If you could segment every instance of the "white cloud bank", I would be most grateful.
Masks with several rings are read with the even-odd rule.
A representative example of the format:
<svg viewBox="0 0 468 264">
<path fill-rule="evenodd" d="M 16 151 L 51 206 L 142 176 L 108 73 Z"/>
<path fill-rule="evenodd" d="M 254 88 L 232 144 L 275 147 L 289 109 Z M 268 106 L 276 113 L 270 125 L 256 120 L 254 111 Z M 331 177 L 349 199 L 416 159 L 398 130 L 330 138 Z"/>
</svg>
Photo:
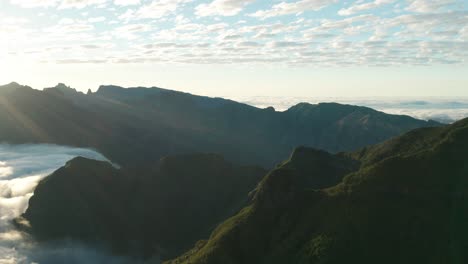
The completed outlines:
<svg viewBox="0 0 468 264">
<path fill-rule="evenodd" d="M 30 198 L 39 181 L 57 169 L 76 156 L 81 156 L 98 160 L 107 160 L 104 156 L 92 150 L 51 145 L 21 145 L 17 146 L 0 144 L 0 264 L 35 263 L 55 264 L 62 263 L 114 263 L 119 264 L 136 263 L 119 257 L 113 257 L 106 254 L 102 250 L 81 245 L 71 241 L 65 241 L 55 244 L 37 245 L 24 234 L 16 230 L 10 222 L 25 212 Z"/>
</svg>

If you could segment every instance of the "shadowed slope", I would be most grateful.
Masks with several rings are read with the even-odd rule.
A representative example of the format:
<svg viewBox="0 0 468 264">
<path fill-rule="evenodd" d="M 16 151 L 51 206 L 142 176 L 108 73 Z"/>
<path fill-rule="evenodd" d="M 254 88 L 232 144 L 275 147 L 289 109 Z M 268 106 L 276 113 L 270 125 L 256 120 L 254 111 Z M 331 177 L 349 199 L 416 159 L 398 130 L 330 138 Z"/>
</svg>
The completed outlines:
<svg viewBox="0 0 468 264">
<path fill-rule="evenodd" d="M 262 182 L 251 205 L 244 208 L 240 213 L 221 224 L 212 234 L 209 240 L 198 243 L 195 248 L 170 263 L 331 263 L 466 263 L 468 243 L 468 204 L 465 200 L 468 193 L 468 120 L 464 120 L 446 128 L 416 130 L 398 138 L 370 148 L 359 153 L 363 161 L 361 169 L 346 176 L 342 182 L 334 187 L 320 190 L 310 190 L 306 185 L 298 184 L 300 177 L 284 165 L 271 172 Z M 313 163 L 311 158 L 311 166 L 328 167 Z M 329 172 L 322 170 L 323 176 Z"/>
<path fill-rule="evenodd" d="M 29 206 L 23 218 L 29 221 L 30 226 L 25 229 L 39 240 L 52 240 L 68 238 L 77 239 L 85 242 L 100 243 L 111 246 L 116 253 L 137 255 L 147 257 L 155 254 L 164 257 L 173 257 L 188 249 L 195 241 L 208 235 L 219 222 L 234 214 L 248 202 L 248 194 L 255 186 L 266 171 L 256 167 L 240 167 L 232 165 L 219 156 L 212 154 L 195 154 L 163 158 L 157 166 L 136 171 L 114 168 L 109 163 L 79 158 L 74 159 L 48 177 L 41 181 L 30 201 Z"/>
</svg>

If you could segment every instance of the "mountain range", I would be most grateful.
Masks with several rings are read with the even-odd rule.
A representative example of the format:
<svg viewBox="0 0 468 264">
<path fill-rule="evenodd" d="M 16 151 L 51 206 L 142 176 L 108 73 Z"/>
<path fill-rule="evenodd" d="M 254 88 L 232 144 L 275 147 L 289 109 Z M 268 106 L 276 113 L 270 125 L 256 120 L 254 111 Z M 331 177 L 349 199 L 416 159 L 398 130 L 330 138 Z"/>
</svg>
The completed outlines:
<svg viewBox="0 0 468 264">
<path fill-rule="evenodd" d="M 468 191 L 468 118 L 449 126 L 417 129 L 387 141 L 352 152 L 332 154 L 324 151 L 305 147 L 297 147 L 288 159 L 269 172 L 257 167 L 239 167 L 214 154 L 196 154 L 165 157 L 153 168 L 147 168 L 137 171 L 115 168 L 110 163 L 79 158 L 74 159 L 45 179 L 38 185 L 25 213 L 17 222 L 20 227 L 40 241 L 50 241 L 71 238 L 86 242 L 109 245 L 116 254 L 132 255 L 147 259 L 156 256 L 170 264 L 181 263 L 207 264 L 226 263 L 426 263 L 465 263 L 467 259 L 468 229 L 465 224 L 468 219 L 468 206 L 464 201 Z"/>
<path fill-rule="evenodd" d="M 254 164 L 270 168 L 288 156 L 295 147 L 302 145 L 332 152 L 349 151 L 382 141 L 419 127 L 440 126 L 438 122 L 417 120 L 408 116 L 391 115 L 376 111 L 370 108 L 332 103 L 312 104 L 302 103 L 292 107 L 286 111 L 279 112 L 272 108 L 261 109 L 221 98 L 211 98 L 158 88 L 145 88 L 139 87 L 127 89 L 115 86 L 102 86 L 95 92 L 81 93 L 63 84 L 40 91 L 14 83 L 0 87 L 0 141 L 11 143 L 50 143 L 96 149 L 117 164 L 127 167 L 138 167 L 150 162 L 154 162 L 167 155 L 202 152 L 209 153 L 219 153 L 229 160 L 238 164 Z"/>
<path fill-rule="evenodd" d="M 14 83 L 0 87 L 0 140 L 10 143 L 49 143 L 98 149 L 115 164 L 77 157 L 40 182 L 30 200 L 27 211 L 15 221 L 17 227 L 30 234 L 40 242 L 70 239 L 109 247 L 112 253 L 146 259 L 161 259 L 170 263 L 216 264 L 221 263 L 416 263 L 464 263 L 467 229 L 462 224 L 468 216 L 464 203 L 467 169 L 465 158 L 468 151 L 468 120 L 463 120 L 448 126 L 404 116 L 390 115 L 364 107 L 331 103 L 312 104 L 302 103 L 280 113 L 272 108 L 261 109 L 221 98 L 211 98 L 158 88 L 102 86 L 95 92 L 82 93 L 62 84 L 41 91 Z"/>
</svg>

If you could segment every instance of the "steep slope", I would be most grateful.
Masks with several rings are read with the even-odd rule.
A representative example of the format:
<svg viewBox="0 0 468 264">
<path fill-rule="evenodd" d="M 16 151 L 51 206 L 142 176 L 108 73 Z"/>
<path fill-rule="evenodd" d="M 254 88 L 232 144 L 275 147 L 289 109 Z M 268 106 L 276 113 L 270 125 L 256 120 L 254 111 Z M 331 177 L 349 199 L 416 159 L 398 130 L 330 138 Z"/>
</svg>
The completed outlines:
<svg viewBox="0 0 468 264">
<path fill-rule="evenodd" d="M 79 157 L 70 161 L 64 166 L 40 182 L 29 202 L 29 207 L 23 218 L 30 220 L 31 227 L 30 231 L 40 240 L 46 240 L 66 238 L 70 237 L 92 242 L 115 241 L 115 246 L 122 249 L 126 246 L 124 242 L 136 232 L 136 226 L 132 223 L 133 219 L 129 217 L 131 213 L 128 209 L 131 205 L 129 197 L 133 197 L 135 180 L 127 176 L 107 162 L 97 161 Z"/>
<path fill-rule="evenodd" d="M 137 209 L 144 217 L 138 218 L 142 221 L 141 225 L 145 227 L 145 236 L 158 240 L 160 244 L 158 253 L 165 257 L 174 256 L 181 253 L 181 249 L 186 250 L 190 248 L 195 241 L 208 236 L 211 232 L 220 222 L 236 213 L 249 202 L 249 192 L 254 189 L 266 172 L 265 170 L 255 167 L 239 167 L 225 161 L 221 156 L 213 154 L 197 154 L 195 155 L 183 155 L 163 158 L 152 177 L 144 183 L 139 191 Z M 152 252 L 154 248 L 147 247 L 147 252 Z M 145 245 L 151 245 L 151 241 L 145 241 Z"/>
<path fill-rule="evenodd" d="M 52 240 L 70 238 L 93 243 L 102 243 L 111 247 L 115 252 L 147 257 L 154 254 L 160 255 L 165 258 L 172 257 L 186 250 L 197 240 L 207 236 L 220 221 L 234 214 L 248 202 L 248 193 L 254 188 L 265 173 L 263 169 L 255 167 L 239 167 L 227 162 L 218 155 L 210 154 L 195 154 L 163 158 L 156 167 L 144 168 L 138 171 L 114 168 L 108 163 L 80 158 L 74 159 L 42 181 L 38 186 L 23 217 L 31 225 L 25 229 L 39 240 Z"/>
<path fill-rule="evenodd" d="M 204 97 L 158 88 L 144 88 L 140 87 L 128 89 L 115 86 L 101 86 L 97 92 L 84 94 L 62 84 L 40 91 L 14 83 L 0 87 L 0 142 L 20 143 L 41 142 L 95 148 L 115 162 L 126 167 L 136 167 L 144 165 L 167 155 L 200 152 L 220 153 L 232 162 L 247 164 L 255 163 L 270 168 L 287 157 L 295 147 L 302 145 L 334 152 L 355 150 L 370 144 L 374 144 L 416 128 L 440 125 L 437 123 L 418 120 L 405 116 L 397 116 L 389 115 L 364 107 L 334 104 L 300 104 L 284 112 L 276 112 L 273 108 L 261 109 L 225 99 Z"/>
<path fill-rule="evenodd" d="M 296 172 L 287 169 L 289 162 L 272 171 L 262 182 L 252 203 L 235 216 L 227 220 L 214 231 L 209 240 L 197 243 L 195 247 L 184 255 L 167 263 L 318 263 L 322 264 L 357 263 L 466 263 L 468 259 L 468 204 L 465 198 L 468 193 L 468 120 L 464 120 L 447 127 L 416 130 L 400 137 L 362 151 L 345 155 L 362 159 L 360 169 L 347 175 L 341 183 L 333 187 L 314 191 L 300 180 Z M 329 174 L 327 167 L 311 160 L 310 166 L 318 166 L 323 169 L 315 169 L 323 175 Z M 308 177 L 315 178 L 312 172 Z"/>
</svg>

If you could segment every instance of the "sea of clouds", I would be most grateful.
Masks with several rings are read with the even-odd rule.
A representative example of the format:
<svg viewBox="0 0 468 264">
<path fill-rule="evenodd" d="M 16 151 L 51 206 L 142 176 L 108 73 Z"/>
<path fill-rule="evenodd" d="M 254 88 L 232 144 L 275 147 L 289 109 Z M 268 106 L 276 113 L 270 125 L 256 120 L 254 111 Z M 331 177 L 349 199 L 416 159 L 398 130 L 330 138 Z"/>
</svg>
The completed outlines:
<svg viewBox="0 0 468 264">
<path fill-rule="evenodd" d="M 42 244 L 38 244 L 25 234 L 16 230 L 11 221 L 24 213 L 27 208 L 29 199 L 33 194 L 35 188 L 40 180 L 64 165 L 68 161 L 78 156 L 99 160 L 108 161 L 105 157 L 93 150 L 52 145 L 12 145 L 0 144 L 0 264 L 37 263 L 51 264 L 74 263 L 85 263 L 89 264 L 108 263 L 124 264 L 131 263 L 138 263 L 137 261 L 110 255 L 103 248 L 85 245 L 72 241 L 64 241 Z"/>
<path fill-rule="evenodd" d="M 430 119 L 445 123 L 450 123 L 468 117 L 468 97 L 447 97 L 443 98 L 439 97 L 416 98 L 376 97 L 357 98 L 329 97 L 278 97 L 254 96 L 252 97 L 231 97 L 231 99 L 261 108 L 265 108 L 270 106 L 274 107 L 277 111 L 283 111 L 301 102 L 305 102 L 314 104 L 324 102 L 334 102 L 354 105 L 365 106 L 391 114 L 408 115 L 420 119 L 428 120 Z"/>
</svg>

